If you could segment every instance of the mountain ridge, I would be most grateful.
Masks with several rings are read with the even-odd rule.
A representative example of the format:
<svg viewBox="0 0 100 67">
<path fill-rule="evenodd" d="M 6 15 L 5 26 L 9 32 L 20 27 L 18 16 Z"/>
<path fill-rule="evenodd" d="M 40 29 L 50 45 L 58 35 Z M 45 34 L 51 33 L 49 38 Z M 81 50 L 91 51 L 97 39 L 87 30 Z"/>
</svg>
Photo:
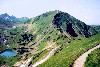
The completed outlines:
<svg viewBox="0 0 100 67">
<path fill-rule="evenodd" d="M 41 18 L 42 18 L 47 15 L 51 14 L 52 12 L 56 12 L 55 16 L 53 17 L 51 22 L 55 25 L 53 26 L 55 26 L 59 29 L 60 33 L 61 31 L 65 31 L 71 34 L 71 35 L 75 36 L 74 35 L 76 36 L 81 35 L 85 37 L 89 37 L 98 33 L 99 32 L 95 30 L 97 29 L 95 29 L 89 25 L 87 25 L 83 22 L 79 20 L 67 13 L 57 10 L 53 11 L 52 11 L 44 13 L 36 17 L 34 21 L 32 22 L 35 22 Z M 69 26 L 69 29 L 66 28 Z M 71 30 L 73 31 L 68 31 Z M 70 33 L 75 33 L 73 34 Z M 45 23 L 47 23 L 46 21 Z M 71 28 L 71 29 L 70 30 L 70 28 Z M 76 35 L 76 33 L 77 33 L 77 34 Z"/>
</svg>

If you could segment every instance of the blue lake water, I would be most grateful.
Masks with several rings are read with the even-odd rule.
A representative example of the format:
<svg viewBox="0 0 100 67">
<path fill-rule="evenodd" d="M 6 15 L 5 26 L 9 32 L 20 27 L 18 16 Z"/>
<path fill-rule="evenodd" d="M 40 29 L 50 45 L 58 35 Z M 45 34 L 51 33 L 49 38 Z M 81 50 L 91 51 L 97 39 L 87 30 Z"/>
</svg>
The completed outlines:
<svg viewBox="0 0 100 67">
<path fill-rule="evenodd" d="M 12 57 L 10 56 L 15 56 L 17 53 L 11 50 L 6 50 L 0 54 L 1 56 Z"/>
</svg>

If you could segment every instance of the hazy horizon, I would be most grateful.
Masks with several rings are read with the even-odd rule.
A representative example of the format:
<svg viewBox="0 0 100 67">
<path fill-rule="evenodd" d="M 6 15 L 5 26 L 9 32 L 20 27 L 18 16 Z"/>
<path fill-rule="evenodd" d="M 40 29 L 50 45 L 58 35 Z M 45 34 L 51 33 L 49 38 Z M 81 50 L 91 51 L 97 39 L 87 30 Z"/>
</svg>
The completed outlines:
<svg viewBox="0 0 100 67">
<path fill-rule="evenodd" d="M 31 18 L 39 15 L 46 12 L 51 11 L 58 10 L 69 13 L 69 14 L 82 21 L 89 25 L 97 25 L 99 24 L 100 26 L 100 20 L 99 16 L 100 18 L 100 12 L 99 14 L 100 10 L 100 6 L 99 8 L 100 4 L 100 1 L 98 0 L 87 0 L 89 1 L 85 0 L 80 0 L 82 1 L 78 0 L 67 0 L 59 1 L 61 0 L 56 1 L 52 0 L 49 1 L 45 0 L 39 1 L 41 0 L 6 0 L 8 1 L 4 0 L 1 0 L 0 3 L 0 14 L 2 14 L 6 13 L 10 15 L 13 15 L 17 17 L 27 17 Z"/>
</svg>

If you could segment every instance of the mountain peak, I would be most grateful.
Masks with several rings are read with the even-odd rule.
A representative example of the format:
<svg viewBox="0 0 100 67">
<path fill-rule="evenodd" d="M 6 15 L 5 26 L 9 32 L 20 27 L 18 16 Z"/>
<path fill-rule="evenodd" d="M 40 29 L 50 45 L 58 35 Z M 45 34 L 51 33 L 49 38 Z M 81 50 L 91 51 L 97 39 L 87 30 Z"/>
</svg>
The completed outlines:
<svg viewBox="0 0 100 67">
<path fill-rule="evenodd" d="M 79 35 L 86 36 L 84 37 L 89 37 L 97 33 L 96 30 L 91 27 L 87 25 L 83 22 L 79 20 L 67 13 L 60 11 L 54 16 L 54 17 L 53 21 L 52 21 L 55 26 L 61 31 L 62 29 L 62 31 L 66 31 L 68 33 L 72 36 L 77 37 Z"/>
</svg>

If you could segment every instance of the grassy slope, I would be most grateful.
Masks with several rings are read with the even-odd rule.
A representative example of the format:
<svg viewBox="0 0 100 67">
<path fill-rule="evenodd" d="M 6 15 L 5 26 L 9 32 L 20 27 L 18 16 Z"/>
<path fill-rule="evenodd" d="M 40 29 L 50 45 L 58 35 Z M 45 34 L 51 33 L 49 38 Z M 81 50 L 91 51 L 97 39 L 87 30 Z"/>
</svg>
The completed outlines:
<svg viewBox="0 0 100 67">
<path fill-rule="evenodd" d="M 47 41 L 53 41 L 57 42 L 55 41 L 59 42 L 57 43 L 60 44 L 67 41 L 67 38 L 66 38 L 60 33 L 59 32 L 57 29 L 57 27 L 56 29 L 52 23 L 52 20 L 54 16 L 57 12 L 55 11 L 51 11 L 51 14 L 45 17 L 42 17 L 37 20 L 36 19 L 33 23 L 34 27 L 31 31 L 32 34 L 32 32 L 37 35 L 36 41 L 37 39 L 37 41 L 43 38 L 45 39 L 41 40 L 43 41 L 39 43 L 41 44 L 38 45 L 39 50 L 41 50 L 46 46 L 48 45 L 46 45 Z M 59 39 L 57 39 L 57 38 L 58 38 Z"/>
<path fill-rule="evenodd" d="M 89 55 L 87 58 L 86 62 L 85 63 L 85 67 L 100 67 L 100 48 L 99 48 L 95 50 L 90 54 Z"/>
<path fill-rule="evenodd" d="M 42 40 L 42 42 L 40 42 L 40 44 L 38 45 L 39 50 L 41 51 L 47 45 L 47 41 L 54 41 L 54 42 L 57 42 L 58 45 L 60 45 L 63 44 L 64 42 L 67 42 L 69 40 L 66 37 L 64 37 L 65 35 L 61 33 L 59 33 L 59 31 L 57 30 L 57 28 L 54 27 L 54 25 L 53 26 L 51 22 L 54 16 L 58 12 L 54 11 L 50 13 L 48 16 L 45 17 L 42 17 L 36 21 L 33 21 L 34 28 L 31 31 L 28 32 L 32 34 L 34 33 L 35 35 L 37 35 L 37 38 L 36 38 L 37 40 L 36 41 L 40 40 L 41 39 L 44 37 L 44 39 Z M 63 54 L 68 52 L 67 49 L 69 50 L 70 49 L 70 50 L 73 49 L 75 47 L 74 42 L 75 42 L 75 44 L 77 44 L 77 41 L 81 43 L 83 43 L 80 41 L 79 40 L 76 40 L 71 43 L 72 44 L 72 46 L 69 46 L 70 48 L 67 48 L 67 46 L 63 46 L 63 50 L 55 55 L 55 56 L 52 57 L 54 58 L 54 61 L 59 60 L 58 58 L 60 58 L 60 56 L 62 56 L 63 58 L 61 58 L 61 61 L 59 62 L 57 61 L 57 63 L 60 63 L 58 66 L 61 65 L 62 66 L 62 65 L 64 66 L 63 64 L 65 64 L 66 65 L 68 62 L 66 62 L 66 59 L 65 59 L 67 55 L 69 55 L 71 53 L 71 56 L 73 55 L 73 53 L 71 53 L 72 51 L 69 53 L 68 54 Z M 19 35 L 12 39 L 9 42 L 12 43 L 11 48 L 15 47 L 15 44 L 18 41 L 18 38 L 20 38 L 20 35 L 22 33 L 18 34 Z M 50 63 L 48 65 L 52 65 L 52 61 L 53 61 L 53 59 L 51 58 L 51 60 Z M 46 54 L 44 53 L 38 57 L 38 59 L 41 58 L 42 55 Z M 79 47 L 80 47 L 85 44 L 80 45 L 80 46 L 78 45 L 78 47 L 76 47 L 76 50 Z M 27 23 L 31 22 L 31 19 L 26 22 Z M 62 62 L 61 64 L 60 62 L 64 60 L 65 62 L 64 63 Z M 82 41 L 89 41 L 84 39 Z M 54 65 L 57 65 L 57 64 L 55 64 L 56 62 L 53 63 Z M 20 28 L 18 30 L 20 32 L 21 30 Z M 14 30 L 9 30 L 11 31 L 14 32 Z M 45 66 L 45 63 L 48 63 L 48 61 L 44 63 Z M 33 63 L 36 62 L 33 60 Z M 61 52 L 63 55 L 61 55 Z M 70 62 L 71 63 L 73 59 Z M 13 39 L 15 40 L 13 41 Z M 88 44 L 88 42 L 86 44 Z M 75 55 L 74 57 L 76 57 Z M 73 51 L 75 51 L 73 50 Z M 57 58 L 57 57 L 59 57 Z M 17 31 L 16 31 L 17 32 Z M 85 49 L 84 49 L 85 50 Z M 81 53 L 80 53 L 81 54 Z M 77 55 L 77 54 L 76 54 Z M 56 57 L 56 58 L 55 58 Z M 36 60 L 37 60 L 37 59 Z M 48 67 L 48 66 L 47 67 Z"/>
<path fill-rule="evenodd" d="M 42 19 L 39 19 L 38 21 L 36 21 L 33 24 L 34 26 L 33 30 L 30 33 L 33 33 L 34 31 L 38 31 L 36 32 L 36 35 L 42 35 L 42 36 L 40 36 L 38 40 L 41 39 L 45 34 L 41 34 L 43 31 L 49 33 L 50 32 L 50 28 L 47 30 L 47 26 L 49 26 L 50 25 L 54 15 L 56 14 L 56 11 L 52 12 L 51 15 L 48 16 L 46 17 L 44 17 Z M 15 45 L 18 46 L 16 45 L 17 41 L 19 41 L 19 39 L 21 37 L 21 34 L 22 34 L 23 30 L 25 30 L 22 27 L 18 27 L 14 29 L 7 30 L 7 34 L 9 36 L 9 41 L 7 41 L 7 43 L 10 43 L 10 47 L 9 48 L 12 48 L 15 47 Z M 41 42 L 39 46 L 39 50 L 42 50 L 46 45 L 43 46 L 43 44 L 45 44 L 46 43 L 46 39 L 45 39 Z M 10 39 L 10 32 L 15 33 L 17 34 L 16 37 L 12 38 L 12 39 Z M 36 58 L 35 60 L 32 61 L 32 63 L 41 57 L 42 55 L 46 55 L 44 53 L 47 53 L 47 51 L 44 51 L 42 52 L 42 55 L 39 56 L 39 57 Z M 18 61 L 12 61 L 12 63 L 11 64 L 7 63 L 8 64 L 8 66 L 10 65 L 10 66 L 13 65 L 14 63 Z M 16 58 L 15 59 L 14 58 L 9 58 L 9 59 L 13 59 L 16 60 Z M 30 21 L 27 22 L 30 22 L 31 21 L 31 18 Z M 5 61 L 5 62 L 8 62 L 8 61 Z M 48 38 L 48 35 L 47 35 Z M 51 30 L 52 30 L 52 29 Z M 42 45 L 42 46 L 41 45 Z M 10 60 L 9 60 L 10 61 Z"/>
<path fill-rule="evenodd" d="M 67 67 L 65 66 L 69 67 L 72 66 L 72 65 L 75 60 L 76 59 L 82 54 L 88 50 L 89 49 L 95 46 L 99 43 L 100 43 L 100 34 L 98 34 L 89 38 L 84 38 L 80 40 L 73 40 L 68 46 L 64 46 L 62 50 L 54 56 L 53 56 L 48 60 L 42 64 L 38 66 L 41 67 Z"/>
<path fill-rule="evenodd" d="M 45 50 L 40 52 L 36 54 L 35 54 L 31 62 L 29 63 L 33 64 L 46 54 L 48 51 L 49 50 Z"/>
<path fill-rule="evenodd" d="M 38 50 L 41 51 L 44 47 L 45 49 L 45 47 L 47 44 L 47 42 L 41 42 L 38 46 Z"/>
<path fill-rule="evenodd" d="M 0 51 L 2 51 L 6 49 L 11 49 L 17 47 L 17 43 L 21 37 L 21 34 L 24 32 L 21 32 L 25 29 L 24 25 L 23 27 L 16 27 L 15 29 L 11 28 L 7 30 L 6 29 L 4 34 L 0 34 L 2 36 L 6 37 L 7 39 L 6 43 L 1 43 L 0 46 L 1 47 L 3 48 L 0 48 Z M 13 35 L 10 33 L 13 33 L 17 35 Z M 0 32 L 4 32 L 2 31 L 0 31 Z M 9 47 L 6 46 L 9 45 Z"/>
<path fill-rule="evenodd" d="M 40 43 L 38 46 L 38 50 L 40 51 L 48 45 L 47 42 L 50 41 L 50 42 L 53 41 L 57 42 L 58 46 L 59 45 L 67 41 L 67 38 L 66 38 L 60 33 L 59 32 L 57 29 L 58 28 L 53 27 L 55 26 L 51 24 L 53 23 L 51 22 L 53 18 L 53 17 L 56 13 L 56 11 L 53 11 L 55 12 L 51 12 L 53 13 L 47 17 L 42 17 L 42 19 L 40 19 L 37 21 L 36 21 L 33 23 L 34 27 L 32 31 L 30 32 L 34 31 L 32 32 L 36 31 L 35 35 L 36 34 L 39 38 L 37 38 L 38 40 L 43 38 L 44 36 L 44 38 Z M 35 57 L 37 58 L 33 59 L 31 63 L 33 64 L 35 62 L 43 56 L 46 55 L 44 54 L 48 52 L 46 51 L 45 53 L 44 51 L 38 56 L 40 57 Z"/>
<path fill-rule="evenodd" d="M 8 39 L 7 43 L 11 45 L 10 46 L 9 48 L 13 48 L 18 47 L 17 45 L 17 41 L 18 43 L 19 39 L 23 38 L 20 36 L 23 34 L 23 30 L 27 27 L 21 26 L 23 27 L 16 27 L 15 29 L 11 29 L 7 31 L 7 36 L 9 36 Z M 16 36 L 10 34 L 10 32 L 14 34 L 16 34 Z M 12 37 L 14 38 L 11 38 Z"/>
<path fill-rule="evenodd" d="M 19 55 L 16 56 L 7 58 L 8 57 L 0 56 L 0 66 L 1 66 L 6 63 L 8 67 L 9 66 L 10 67 L 11 66 L 17 62 L 21 60 L 21 56 Z"/>
</svg>

